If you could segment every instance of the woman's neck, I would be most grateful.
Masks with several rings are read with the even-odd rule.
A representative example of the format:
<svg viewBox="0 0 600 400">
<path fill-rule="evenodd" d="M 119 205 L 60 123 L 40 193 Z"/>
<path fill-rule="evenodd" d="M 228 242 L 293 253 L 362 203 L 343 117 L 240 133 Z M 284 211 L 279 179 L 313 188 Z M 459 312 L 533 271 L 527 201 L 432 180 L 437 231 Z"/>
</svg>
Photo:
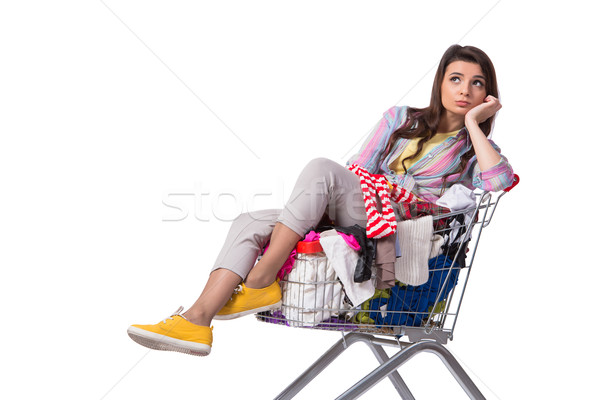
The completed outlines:
<svg viewBox="0 0 600 400">
<path fill-rule="evenodd" d="M 452 132 L 461 129 L 464 125 L 464 116 L 456 114 L 448 115 L 448 111 L 444 110 L 441 116 L 436 133 L 443 133 Z"/>
</svg>

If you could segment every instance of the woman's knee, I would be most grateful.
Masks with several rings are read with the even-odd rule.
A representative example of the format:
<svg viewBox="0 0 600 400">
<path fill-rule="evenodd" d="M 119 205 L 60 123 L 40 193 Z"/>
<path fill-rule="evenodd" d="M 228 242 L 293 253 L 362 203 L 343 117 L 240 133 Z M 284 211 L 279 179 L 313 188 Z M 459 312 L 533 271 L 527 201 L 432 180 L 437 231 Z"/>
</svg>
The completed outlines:
<svg viewBox="0 0 600 400">
<path fill-rule="evenodd" d="M 241 213 L 239 216 L 234 219 L 233 224 L 238 225 L 243 227 L 247 226 L 252 223 L 252 218 L 248 212 L 244 212 L 246 213 Z"/>
<path fill-rule="evenodd" d="M 301 174 L 301 177 L 306 178 L 312 181 L 313 178 L 324 177 L 330 176 L 334 172 L 340 168 L 344 168 L 341 165 L 330 159 L 321 157 L 313 159 L 307 163 L 304 169 Z"/>
<path fill-rule="evenodd" d="M 339 167 L 338 163 L 328 158 L 323 157 L 319 157 L 313 159 L 307 163 L 305 169 L 309 169 L 318 171 L 325 170 L 329 170 L 333 167 Z"/>
</svg>

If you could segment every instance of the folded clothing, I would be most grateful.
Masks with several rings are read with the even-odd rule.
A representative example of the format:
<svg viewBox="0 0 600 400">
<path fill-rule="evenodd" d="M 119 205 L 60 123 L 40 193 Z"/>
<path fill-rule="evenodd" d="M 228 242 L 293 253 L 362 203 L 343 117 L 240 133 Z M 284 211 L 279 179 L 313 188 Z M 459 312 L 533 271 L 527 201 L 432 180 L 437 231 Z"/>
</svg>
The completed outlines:
<svg viewBox="0 0 600 400">
<path fill-rule="evenodd" d="M 426 216 L 416 219 L 403 221 L 398 224 L 398 237 L 403 256 L 397 258 L 395 262 L 395 275 L 396 279 L 403 283 L 411 285 L 420 285 L 426 283 L 428 278 L 428 260 L 431 252 L 432 242 L 433 225 L 431 216 Z"/>
</svg>

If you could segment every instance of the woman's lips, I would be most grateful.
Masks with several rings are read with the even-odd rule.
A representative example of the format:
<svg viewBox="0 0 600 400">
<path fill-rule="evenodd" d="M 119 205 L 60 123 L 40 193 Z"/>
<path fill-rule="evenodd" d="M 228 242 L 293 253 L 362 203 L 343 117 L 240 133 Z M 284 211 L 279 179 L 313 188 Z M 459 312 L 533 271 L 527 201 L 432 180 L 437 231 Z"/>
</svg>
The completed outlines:
<svg viewBox="0 0 600 400">
<path fill-rule="evenodd" d="M 469 103 L 466 101 L 456 101 L 456 104 L 459 106 L 463 107 L 468 105 Z"/>
</svg>

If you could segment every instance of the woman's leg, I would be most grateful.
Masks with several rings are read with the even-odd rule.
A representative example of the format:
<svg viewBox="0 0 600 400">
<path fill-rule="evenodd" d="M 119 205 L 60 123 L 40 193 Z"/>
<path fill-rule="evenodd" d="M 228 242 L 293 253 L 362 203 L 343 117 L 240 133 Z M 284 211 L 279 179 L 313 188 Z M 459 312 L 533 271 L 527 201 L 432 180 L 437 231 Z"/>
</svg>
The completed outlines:
<svg viewBox="0 0 600 400">
<path fill-rule="evenodd" d="M 213 318 L 222 307 L 226 304 L 234 290 L 241 281 L 240 276 L 233 272 L 224 268 L 220 268 L 212 272 L 200 296 L 196 301 L 183 315 L 191 322 L 197 325 L 204 326 L 209 326 Z"/>
<path fill-rule="evenodd" d="M 246 279 L 246 286 L 253 288 L 263 288 L 275 281 L 277 273 L 297 243 L 311 227 L 315 227 L 326 211 L 338 226 L 351 226 L 355 224 L 365 227 L 367 221 L 360 181 L 357 175 L 335 162 L 325 158 L 318 158 L 309 162 L 298 178 L 289 200 L 279 217 L 271 238 L 271 244 L 259 262 L 251 270 Z"/>
<path fill-rule="evenodd" d="M 269 248 L 278 249 L 286 240 L 280 241 L 280 234 L 274 231 L 276 220 L 281 213 L 282 209 L 270 209 L 241 214 L 233 221 L 221 250 L 216 260 L 208 280 L 201 294 L 194 304 L 183 314 L 189 321 L 198 325 L 209 326 L 212 319 L 230 299 L 234 290 L 239 283 L 246 278 L 266 244 L 271 241 Z M 268 259 L 273 257 L 277 259 L 278 251 L 269 251 Z M 286 257 L 290 255 L 291 249 L 287 251 Z M 279 268 L 283 264 L 285 257 L 281 262 Z M 300 239 L 296 239 L 293 244 L 294 245 Z"/>
<path fill-rule="evenodd" d="M 275 281 L 277 274 L 292 251 L 303 236 L 299 235 L 291 229 L 279 222 L 275 226 L 271 238 L 269 247 L 263 256 L 249 273 L 245 281 L 246 286 L 252 288 L 265 288 Z"/>
<path fill-rule="evenodd" d="M 208 355 L 212 344 L 212 331 L 208 326 L 218 311 L 229 308 L 224 316 L 234 316 L 230 309 L 243 309 L 245 314 L 261 307 L 263 299 L 267 298 L 266 306 L 273 305 L 273 298 L 282 296 L 278 286 L 274 283 L 276 274 L 295 245 L 309 229 L 318 223 L 326 211 L 339 226 L 350 226 L 356 224 L 366 226 L 366 215 L 358 177 L 347 169 L 331 160 L 321 158 L 310 161 L 298 178 L 290 199 L 283 210 L 269 210 L 242 214 L 234 222 L 205 287 L 199 298 L 183 316 L 177 313 L 155 325 L 133 325 L 127 330 L 133 340 L 147 347 L 160 350 L 170 350 L 199 355 Z M 246 295 L 234 295 L 233 308 L 228 304 L 235 287 L 244 279 L 249 283 Z M 271 244 L 259 262 L 254 263 L 269 239 Z M 266 289 L 258 289 L 271 283 Z"/>
<path fill-rule="evenodd" d="M 355 224 L 366 227 L 367 219 L 362 191 L 359 177 L 340 164 L 325 158 L 318 158 L 310 161 L 301 173 L 292 192 L 289 200 L 277 221 L 282 223 L 301 235 L 305 234 L 308 229 L 315 226 L 320 220 L 326 211 L 337 226 L 351 226 Z"/>
<path fill-rule="evenodd" d="M 362 193 L 358 176 L 336 162 L 323 158 L 318 158 L 309 162 L 298 178 L 290 198 L 284 210 L 266 210 L 242 214 L 234 221 L 205 288 L 196 302 L 184 315 L 194 322 L 207 326 L 210 321 L 229 299 L 235 287 L 244 279 L 247 288 L 260 289 L 270 286 L 275 280 L 277 273 L 297 243 L 311 227 L 315 227 L 326 211 L 340 226 L 351 226 L 355 224 L 366 227 L 366 215 Z M 255 264 L 257 258 L 268 241 L 269 247 L 260 260 Z"/>
<path fill-rule="evenodd" d="M 175 351 L 195 355 L 204 356 L 210 354 L 213 338 L 210 323 L 214 316 L 229 301 L 235 288 L 253 266 L 258 256 L 271 236 L 277 218 L 282 210 L 266 210 L 255 213 L 240 215 L 232 224 L 223 248 L 217 259 L 215 266 L 201 295 L 191 308 L 181 315 L 181 309 L 159 323 L 151 325 L 133 325 L 128 328 L 128 334 L 136 342 L 151 349 Z M 282 297 L 278 286 L 272 290 L 278 297 L 275 303 Z M 264 296 L 258 296 L 259 300 Z"/>
</svg>

